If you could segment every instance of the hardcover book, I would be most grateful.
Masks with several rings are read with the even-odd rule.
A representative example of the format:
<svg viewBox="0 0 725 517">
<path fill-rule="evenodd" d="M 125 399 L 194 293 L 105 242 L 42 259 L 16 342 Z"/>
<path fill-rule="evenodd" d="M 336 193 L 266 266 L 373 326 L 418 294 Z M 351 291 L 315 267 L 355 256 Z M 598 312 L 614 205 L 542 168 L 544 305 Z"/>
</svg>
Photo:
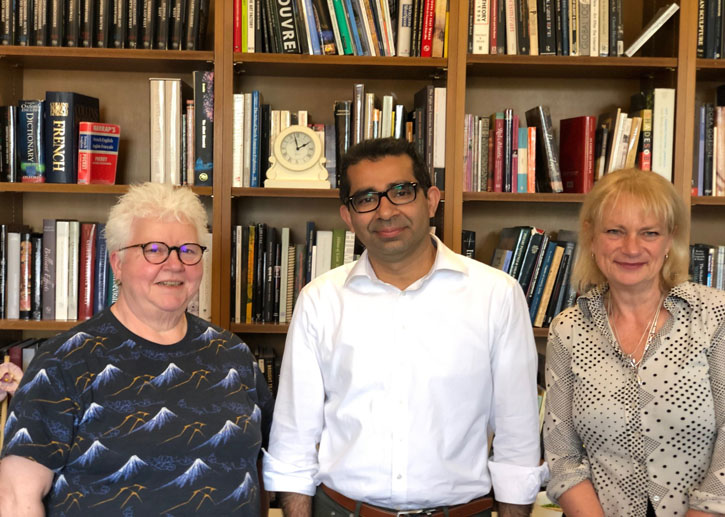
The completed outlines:
<svg viewBox="0 0 725 517">
<path fill-rule="evenodd" d="M 7 288 L 7 276 L 8 272 L 7 268 L 8 248 L 8 228 L 6 224 L 0 224 L 0 319 L 6 318 L 6 310 L 7 300 L 6 296 Z"/>
<path fill-rule="evenodd" d="M 196 71 L 192 74 L 194 79 L 195 143 L 194 182 L 195 186 L 211 186 L 213 182 L 213 134 L 214 112 L 214 71 Z"/>
<path fill-rule="evenodd" d="M 17 106 L 0 106 L 0 181 L 5 182 L 16 182 L 19 180 L 18 176 L 17 143 Z"/>
<path fill-rule="evenodd" d="M 45 174 L 46 170 L 43 127 L 44 101 L 40 100 L 24 100 L 19 103 L 18 110 L 17 149 L 21 181 L 28 183 L 42 183 L 46 181 Z"/>
<path fill-rule="evenodd" d="M 43 246 L 42 261 L 42 319 L 47 320 L 55 320 L 55 312 L 56 250 L 56 221 L 53 219 L 43 219 L 43 235 L 42 240 Z"/>
<path fill-rule="evenodd" d="M 93 122 L 79 122 L 78 184 L 115 184 L 120 138 L 120 126 L 116 125 Z"/>
<path fill-rule="evenodd" d="M 96 5 L 94 22 L 95 28 L 95 47 L 104 48 L 108 48 L 111 40 L 111 20 L 112 16 L 111 11 L 111 0 L 98 0 Z"/>
<path fill-rule="evenodd" d="M 560 151 L 561 173 L 564 192 L 571 193 L 586 193 L 590 191 L 594 182 L 594 163 L 595 151 L 594 146 L 596 122 L 596 118 L 592 116 L 582 116 L 560 120 Z"/>
<path fill-rule="evenodd" d="M 537 156 L 536 161 L 537 181 L 536 179 L 537 192 L 551 192 L 558 193 L 563 191 L 559 162 L 558 152 L 555 141 L 550 112 L 547 106 L 540 105 L 526 112 L 526 119 L 529 126 L 536 128 Z"/>
<path fill-rule="evenodd" d="M 79 126 L 81 121 L 92 122 L 99 122 L 99 102 L 97 98 L 87 96 L 72 92 L 58 92 L 48 91 L 46 95 L 45 108 L 46 174 L 48 183 L 78 183 L 78 144 Z"/>
<path fill-rule="evenodd" d="M 97 226 L 95 223 L 81 223 L 80 228 L 79 276 L 78 311 L 78 320 L 86 320 L 92 317 L 94 309 L 95 277 L 96 254 Z"/>
</svg>

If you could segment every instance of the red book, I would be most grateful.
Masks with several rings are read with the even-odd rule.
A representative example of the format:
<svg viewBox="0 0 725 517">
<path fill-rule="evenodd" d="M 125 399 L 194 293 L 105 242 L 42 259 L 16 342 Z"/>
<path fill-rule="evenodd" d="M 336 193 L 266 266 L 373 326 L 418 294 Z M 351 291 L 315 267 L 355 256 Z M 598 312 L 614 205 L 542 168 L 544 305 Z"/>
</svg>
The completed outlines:
<svg viewBox="0 0 725 517">
<path fill-rule="evenodd" d="M 432 44 L 434 24 L 435 8 L 434 4 L 436 0 L 425 0 L 423 15 L 423 21 L 421 37 L 421 57 L 432 57 Z"/>
<path fill-rule="evenodd" d="M 488 4 L 489 14 L 489 27 L 490 41 L 489 50 L 490 54 L 497 54 L 498 32 L 498 15 L 497 4 L 498 0 L 489 0 Z"/>
<path fill-rule="evenodd" d="M 560 120 L 560 166 L 564 192 L 571 193 L 588 193 L 593 186 L 594 178 L 594 166 L 596 118 L 589 115 Z"/>
<path fill-rule="evenodd" d="M 493 175 L 494 181 L 493 192 L 503 192 L 504 160 L 504 116 L 502 112 L 497 112 L 495 115 L 494 132 L 494 162 Z"/>
<path fill-rule="evenodd" d="M 512 155 L 511 161 L 512 165 L 511 172 L 511 192 L 515 194 L 518 190 L 518 149 L 519 145 L 518 140 L 519 119 L 517 115 L 513 115 L 512 134 L 512 145 L 511 149 Z"/>
<path fill-rule="evenodd" d="M 93 314 L 94 277 L 95 257 L 96 250 L 95 248 L 97 227 L 96 223 L 82 223 L 80 226 L 80 250 L 78 308 L 78 320 L 86 320 L 91 318 Z"/>
<path fill-rule="evenodd" d="M 23 342 L 19 344 L 12 346 L 7 350 L 9 361 L 17 366 L 22 369 L 22 356 Z"/>
<path fill-rule="evenodd" d="M 234 0 L 233 7 L 233 52 L 242 52 L 242 15 L 241 0 Z"/>
</svg>

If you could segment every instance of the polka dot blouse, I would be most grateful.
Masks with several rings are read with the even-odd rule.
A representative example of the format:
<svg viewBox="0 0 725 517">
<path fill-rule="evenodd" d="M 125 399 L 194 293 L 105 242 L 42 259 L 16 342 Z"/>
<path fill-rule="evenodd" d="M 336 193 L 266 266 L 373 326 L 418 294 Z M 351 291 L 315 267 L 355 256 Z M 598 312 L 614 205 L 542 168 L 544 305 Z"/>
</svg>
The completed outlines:
<svg viewBox="0 0 725 517">
<path fill-rule="evenodd" d="M 546 414 L 544 426 L 545 455 L 551 472 L 547 493 L 555 501 L 566 491 L 584 480 L 590 479 L 607 516 L 645 516 L 649 498 L 658 516 L 683 516 L 689 508 L 715 513 L 725 513 L 725 369 L 725 292 L 687 282 L 673 288 L 663 303 L 670 316 L 654 338 L 637 372 L 621 353 L 608 325 L 605 306 L 607 287 L 594 289 L 579 299 L 577 305 L 561 313 L 552 323 L 548 339 L 546 367 Z"/>
</svg>

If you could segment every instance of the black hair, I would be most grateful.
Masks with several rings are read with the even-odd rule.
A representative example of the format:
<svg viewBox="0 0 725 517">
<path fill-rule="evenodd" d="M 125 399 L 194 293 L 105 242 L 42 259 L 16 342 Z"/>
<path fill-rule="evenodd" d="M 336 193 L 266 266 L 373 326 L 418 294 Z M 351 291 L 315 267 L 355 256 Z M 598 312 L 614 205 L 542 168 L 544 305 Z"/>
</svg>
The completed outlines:
<svg viewBox="0 0 725 517">
<path fill-rule="evenodd" d="M 415 179 L 425 196 L 427 197 L 428 190 L 432 185 L 430 174 L 424 161 L 417 152 L 414 144 L 402 139 L 390 138 L 375 139 L 365 140 L 351 147 L 343 157 L 340 169 L 340 200 L 345 205 L 350 194 L 350 181 L 347 173 L 349 168 L 364 160 L 377 161 L 388 156 L 399 156 L 406 155 L 411 158 L 413 165 L 413 171 Z"/>
</svg>

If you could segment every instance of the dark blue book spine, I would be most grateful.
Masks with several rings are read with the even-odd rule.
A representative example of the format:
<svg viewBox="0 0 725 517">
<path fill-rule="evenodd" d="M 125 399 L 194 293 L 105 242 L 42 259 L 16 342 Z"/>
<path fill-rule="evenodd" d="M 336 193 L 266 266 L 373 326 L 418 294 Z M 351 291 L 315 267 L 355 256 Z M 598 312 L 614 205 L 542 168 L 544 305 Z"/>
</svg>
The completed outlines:
<svg viewBox="0 0 725 517">
<path fill-rule="evenodd" d="M 38 100 L 20 101 L 18 108 L 17 141 L 20 172 L 22 182 L 35 183 L 45 182 L 45 172 L 43 123 L 44 101 Z"/>
<path fill-rule="evenodd" d="M 99 122 L 99 102 L 97 98 L 86 96 L 71 92 L 54 92 L 48 91 L 46 95 L 45 108 L 46 175 L 48 183 L 77 183 L 79 122 Z"/>
<path fill-rule="evenodd" d="M 312 279 L 313 253 L 313 247 L 316 243 L 316 229 L 314 221 L 308 221 L 306 227 L 306 242 L 307 258 L 306 263 L 305 284 L 309 283 Z"/>
<path fill-rule="evenodd" d="M 569 39 L 569 4 L 568 0 L 561 0 L 561 10 L 560 14 L 562 47 L 562 55 L 570 56 Z"/>
<path fill-rule="evenodd" d="M 15 45 L 15 24 L 16 0 L 3 0 L 0 4 L 0 45 Z"/>
<path fill-rule="evenodd" d="M 199 186 L 212 186 L 213 182 L 213 132 L 214 110 L 214 91 L 213 87 L 214 77 L 213 71 L 197 71 L 193 72 L 194 82 L 195 137 L 195 157 L 194 170 L 195 178 L 194 185 Z"/>
<path fill-rule="evenodd" d="M 531 321 L 533 323 L 535 319 L 541 299 L 544 287 L 549 274 L 552 261 L 557 245 L 555 241 L 550 241 L 547 245 L 545 254 L 540 268 L 533 295 L 529 308 Z"/>
<path fill-rule="evenodd" d="M 252 93 L 251 133 L 250 141 L 251 147 L 250 174 L 250 187 L 260 187 L 260 179 L 260 98 L 259 91 L 255 90 Z"/>
<path fill-rule="evenodd" d="M 4 106 L 0 108 L 0 181 L 5 182 L 18 182 L 18 177 L 17 144 L 16 145 L 17 133 L 17 110 L 16 106 Z"/>
<path fill-rule="evenodd" d="M 94 284 L 93 315 L 104 310 L 107 297 L 108 275 L 109 264 L 105 233 L 105 224 L 98 223 L 96 232 L 96 249 L 94 273 Z"/>
</svg>

